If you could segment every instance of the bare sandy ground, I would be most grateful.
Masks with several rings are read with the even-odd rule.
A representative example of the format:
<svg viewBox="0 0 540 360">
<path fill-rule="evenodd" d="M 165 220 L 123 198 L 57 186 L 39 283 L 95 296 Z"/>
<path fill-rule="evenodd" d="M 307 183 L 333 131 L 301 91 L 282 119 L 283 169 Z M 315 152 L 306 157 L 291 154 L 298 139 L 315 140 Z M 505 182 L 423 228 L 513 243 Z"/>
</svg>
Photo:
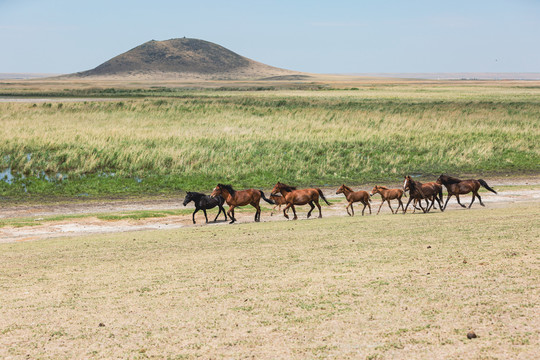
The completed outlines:
<svg viewBox="0 0 540 360">
<path fill-rule="evenodd" d="M 206 225 L 203 213 L 199 212 L 196 216 L 197 224 L 193 226 L 190 215 L 169 216 L 158 218 L 149 218 L 138 220 L 101 220 L 94 216 L 58 221 L 53 221 L 34 226 L 15 227 L 7 226 L 0 229 L 0 243 L 37 240 L 69 236 L 81 236 L 91 234 L 98 234 L 145 230 L 169 229 L 195 226 L 222 226 L 228 224 L 221 215 L 216 223 L 211 222 Z M 137 201 L 119 201 L 66 204 L 38 205 L 20 205 L 5 207 L 0 210 L 0 218 L 22 218 L 38 222 L 47 216 L 61 215 L 118 213 L 139 210 L 171 210 L 193 208 L 192 202 L 185 208 L 182 204 L 182 198 L 176 199 L 160 199 Z M 498 195 L 488 192 L 482 192 L 481 196 L 487 208 L 495 208 L 508 207 L 511 203 L 521 202 L 540 201 L 540 189 L 536 188 L 540 183 L 540 176 L 533 177 L 492 179 L 487 182 L 498 191 Z M 341 198 L 342 202 L 322 205 L 323 216 L 347 216 L 345 209 L 346 202 L 342 195 L 335 195 L 335 189 L 328 188 L 323 190 L 327 197 L 332 199 Z M 254 211 L 250 211 L 250 207 L 245 207 L 246 211 L 236 213 L 237 223 L 253 222 Z M 261 221 L 287 221 L 281 212 L 270 215 L 270 211 L 266 210 L 262 212 Z M 380 195 L 375 195 L 372 199 L 372 216 L 375 216 L 381 202 Z M 461 208 L 453 197 L 448 204 L 447 211 L 468 211 Z M 309 206 L 296 207 L 300 221 L 305 219 Z M 391 216 L 388 204 L 383 204 L 380 216 Z M 355 216 L 361 216 L 362 205 L 355 204 Z M 469 205 L 471 199 L 470 195 L 461 196 L 463 204 Z M 209 221 L 213 220 L 217 211 L 213 210 L 208 214 Z M 515 190 L 510 188 L 497 189 L 498 186 L 516 186 Z M 473 205 L 474 209 L 481 208 L 477 200 Z M 524 189 L 528 184 L 536 189 Z M 397 207 L 397 202 L 393 202 L 393 209 Z M 316 208 L 312 215 L 318 215 Z M 270 204 L 262 205 L 269 209 Z M 369 185 L 362 189 L 369 190 Z M 369 212 L 366 207 L 366 213 L 369 217 Z M 408 213 L 412 211 L 409 206 Z"/>
</svg>

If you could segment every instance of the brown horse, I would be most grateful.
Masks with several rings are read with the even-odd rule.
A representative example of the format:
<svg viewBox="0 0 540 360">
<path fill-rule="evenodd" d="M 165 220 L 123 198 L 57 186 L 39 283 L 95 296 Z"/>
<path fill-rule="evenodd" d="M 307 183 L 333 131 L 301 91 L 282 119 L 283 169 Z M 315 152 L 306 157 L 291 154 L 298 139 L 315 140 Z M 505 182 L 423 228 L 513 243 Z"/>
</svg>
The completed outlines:
<svg viewBox="0 0 540 360">
<path fill-rule="evenodd" d="M 353 205 L 354 202 L 361 202 L 364 206 L 362 210 L 362 216 L 364 215 L 364 211 L 367 205 L 371 215 L 371 207 L 369 203 L 371 200 L 368 192 L 360 190 L 355 192 L 349 187 L 344 184 L 342 184 L 336 192 L 336 194 L 343 193 L 348 201 L 348 205 L 346 207 L 347 212 L 350 216 L 354 216 L 354 212 Z M 349 207 L 350 207 L 352 214 L 349 211 Z"/>
<path fill-rule="evenodd" d="M 309 204 L 311 207 L 307 215 L 308 219 L 316 205 L 319 211 L 319 218 L 322 217 L 321 207 L 319 203 L 319 197 L 323 199 L 328 205 L 330 205 L 319 188 L 302 189 L 298 190 L 294 187 L 278 182 L 274 187 L 271 193 L 274 195 L 278 193 L 282 194 L 287 204 L 283 211 L 285 217 L 288 219 L 287 211 L 290 207 L 293 211 L 294 215 L 293 221 L 297 219 L 297 217 L 294 205 L 302 205 Z"/>
<path fill-rule="evenodd" d="M 443 201 L 442 186 L 436 182 L 421 183 L 421 187 L 424 193 L 429 193 L 434 195 L 428 196 L 424 199 L 426 202 L 426 213 L 432 208 L 437 209 L 435 202 L 436 200 L 439 204 L 441 211 L 444 211 L 444 207 L 440 207 Z M 420 210 L 416 206 L 422 199 L 420 198 L 414 198 L 413 207 L 413 214 L 416 210 Z M 406 190 L 409 188 L 405 189 Z M 431 200 L 431 205 L 430 203 Z"/>
<path fill-rule="evenodd" d="M 470 192 L 473 192 L 472 200 L 469 206 L 469 209 L 477 196 L 481 206 L 485 206 L 483 203 L 478 191 L 481 186 L 496 194 L 498 193 L 493 189 L 482 179 L 474 180 L 475 179 L 464 180 L 441 174 L 437 180 L 437 183 L 446 186 L 448 194 L 447 199 L 444 205 L 445 209 L 451 196 L 455 195 L 457 199 L 458 204 L 465 208 L 465 205 L 461 204 L 460 200 L 459 195 L 466 194 Z"/>
<path fill-rule="evenodd" d="M 381 208 L 385 201 L 387 202 L 391 210 L 392 214 L 395 214 L 391 206 L 390 201 L 391 200 L 397 199 L 399 204 L 397 208 L 395 213 L 398 212 L 400 205 L 402 209 L 404 209 L 403 204 L 401 199 L 405 192 L 401 189 L 389 189 L 383 186 L 375 186 L 372 190 L 370 197 L 378 193 L 382 196 L 382 201 L 377 213 L 378 216 Z"/>
<path fill-rule="evenodd" d="M 234 190 L 231 185 L 218 184 L 213 191 L 211 195 L 213 197 L 221 195 L 225 200 L 229 206 L 229 208 L 227 212 L 231 220 L 230 224 L 234 223 L 236 219 L 234 215 L 234 208 L 240 206 L 244 206 L 249 204 L 256 208 L 255 221 L 260 222 L 260 214 L 261 212 L 259 204 L 261 198 L 270 204 L 274 204 L 274 202 L 266 198 L 264 194 L 261 190 L 254 189 L 250 189 L 238 191 Z"/>
<path fill-rule="evenodd" d="M 273 207 L 270 215 L 273 216 L 275 209 L 278 208 L 278 211 L 281 211 L 281 206 L 287 204 L 285 199 L 283 196 L 275 194 L 271 194 L 270 197 L 271 200 L 275 202 L 275 203 L 274 207 Z"/>
<path fill-rule="evenodd" d="M 414 198 L 415 202 L 417 200 L 420 207 L 424 213 L 428 212 L 434 204 L 436 200 L 437 201 L 442 212 L 444 209 L 441 202 L 442 200 L 442 186 L 436 183 L 430 182 L 432 183 L 421 184 L 423 183 L 413 180 L 410 176 L 406 176 L 403 187 L 403 191 L 409 190 L 410 198 L 405 208 L 404 213 L 405 213 L 410 203 Z M 421 202 L 422 199 L 426 199 L 426 202 L 428 205 L 426 209 L 423 208 Z M 431 200 L 431 204 L 429 204 L 429 200 Z"/>
</svg>

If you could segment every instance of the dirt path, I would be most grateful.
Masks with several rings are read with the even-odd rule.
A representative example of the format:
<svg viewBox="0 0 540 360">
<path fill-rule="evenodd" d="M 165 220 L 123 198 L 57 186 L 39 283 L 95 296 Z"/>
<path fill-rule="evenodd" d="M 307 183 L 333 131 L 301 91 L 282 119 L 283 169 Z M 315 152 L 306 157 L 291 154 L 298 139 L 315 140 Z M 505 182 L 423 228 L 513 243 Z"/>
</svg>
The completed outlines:
<svg viewBox="0 0 540 360">
<path fill-rule="evenodd" d="M 227 224 L 220 214 L 220 221 L 205 225 L 202 211 L 196 215 L 197 225 L 192 225 L 191 214 L 156 218 L 149 218 L 138 220 L 101 220 L 94 216 L 90 216 L 67 220 L 46 222 L 40 225 L 17 227 L 7 226 L 0 229 L 0 243 L 36 240 L 66 236 L 80 236 L 89 234 L 122 232 L 144 230 L 171 229 L 192 226 L 222 226 Z M 3 208 L 0 214 L 0 218 L 23 218 L 37 223 L 45 217 L 57 215 L 118 213 L 139 210 L 171 210 L 184 209 L 181 199 L 155 199 L 140 201 L 121 201 L 42 205 L 20 205 Z M 481 193 L 484 202 L 488 208 L 495 207 L 506 207 L 513 203 L 528 201 L 540 201 L 540 176 L 520 179 L 498 179 L 489 181 L 490 185 L 495 188 L 499 186 L 516 186 L 516 188 L 503 188 L 497 195 L 486 192 Z M 323 206 L 323 216 L 347 216 L 345 209 L 345 200 L 342 195 L 335 195 L 335 189 L 324 189 L 326 196 L 332 199 L 344 199 L 341 202 Z M 238 223 L 253 222 L 254 212 L 246 207 L 246 211 L 237 213 Z M 262 221 L 286 221 L 281 212 L 270 217 L 270 210 L 262 212 Z M 377 195 L 372 198 L 372 211 L 375 216 L 381 201 Z M 296 208 L 300 220 L 305 219 L 309 207 L 304 206 Z M 448 211 L 462 211 L 454 198 L 448 205 Z M 386 203 L 381 210 L 381 215 L 390 215 L 390 211 Z M 462 202 L 468 205 L 471 199 L 470 195 L 465 195 Z M 355 205 L 356 216 L 361 216 L 361 206 Z M 212 210 L 208 219 L 213 220 L 217 211 Z M 480 205 L 475 201 L 474 209 Z M 522 188 L 530 185 L 532 189 Z M 269 204 L 263 204 L 268 208 Z M 393 207 L 397 206 L 396 202 Z"/>
</svg>

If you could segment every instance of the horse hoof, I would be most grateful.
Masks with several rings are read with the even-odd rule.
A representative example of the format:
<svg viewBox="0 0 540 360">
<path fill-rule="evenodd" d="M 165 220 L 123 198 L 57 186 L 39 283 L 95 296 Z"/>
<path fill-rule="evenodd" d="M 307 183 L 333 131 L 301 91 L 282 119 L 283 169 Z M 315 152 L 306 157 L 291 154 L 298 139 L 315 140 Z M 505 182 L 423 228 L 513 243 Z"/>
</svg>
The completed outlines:
<svg viewBox="0 0 540 360">
<path fill-rule="evenodd" d="M 230 221 L 229 224 L 232 224 L 236 221 L 234 220 L 232 221 Z"/>
</svg>

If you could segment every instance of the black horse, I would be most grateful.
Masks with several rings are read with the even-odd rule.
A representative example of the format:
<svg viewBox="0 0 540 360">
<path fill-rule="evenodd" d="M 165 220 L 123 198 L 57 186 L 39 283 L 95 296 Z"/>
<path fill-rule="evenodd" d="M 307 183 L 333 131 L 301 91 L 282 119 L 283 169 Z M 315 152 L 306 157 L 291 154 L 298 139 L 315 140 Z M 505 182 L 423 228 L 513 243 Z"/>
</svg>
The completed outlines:
<svg viewBox="0 0 540 360">
<path fill-rule="evenodd" d="M 194 192 L 187 192 L 186 196 L 183 202 L 184 207 L 191 201 L 193 201 L 195 205 L 195 210 L 192 215 L 193 224 L 196 223 L 195 219 L 195 215 L 198 211 L 202 209 L 204 213 L 206 219 L 206 223 L 208 223 L 208 219 L 206 209 L 211 209 L 217 206 L 219 207 L 219 211 L 214 220 L 215 223 L 222 210 L 225 216 L 225 220 L 227 220 L 227 215 L 223 207 L 224 201 L 223 197 L 219 196 L 215 197 L 211 197 L 202 193 Z"/>
</svg>

